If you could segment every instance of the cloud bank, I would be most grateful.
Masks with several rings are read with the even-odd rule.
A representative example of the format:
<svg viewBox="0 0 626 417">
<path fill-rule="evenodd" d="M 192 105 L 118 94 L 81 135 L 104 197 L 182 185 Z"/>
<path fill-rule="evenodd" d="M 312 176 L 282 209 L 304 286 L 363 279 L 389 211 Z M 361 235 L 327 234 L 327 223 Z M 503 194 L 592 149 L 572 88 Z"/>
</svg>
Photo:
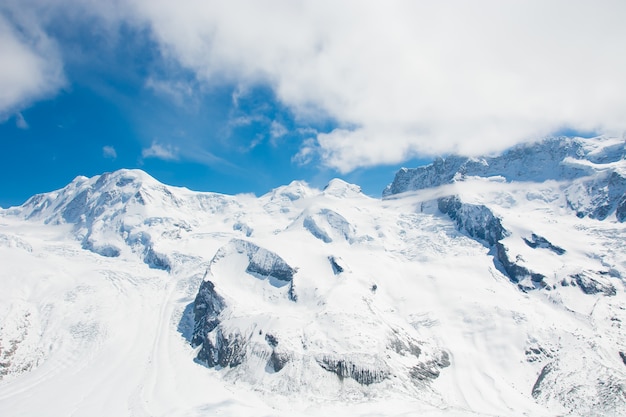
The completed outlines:
<svg viewBox="0 0 626 417">
<path fill-rule="evenodd" d="M 486 1 L 419 2 L 413 1 L 376 2 L 372 1 L 333 2 L 329 1 L 210 2 L 181 1 L 174 5 L 167 1 L 136 1 L 137 11 L 148 21 L 164 52 L 195 72 L 207 82 L 269 83 L 279 98 L 301 118 L 324 116 L 334 119 L 339 128 L 316 136 L 323 163 L 344 173 L 362 166 L 399 162 L 414 155 L 456 152 L 467 154 L 492 152 L 563 129 L 600 132 L 626 129 L 626 56 L 623 52 L 626 30 L 621 18 L 626 15 L 626 4 L 622 1 L 532 1 L 516 2 Z"/>
<path fill-rule="evenodd" d="M 316 134 L 314 143 L 306 141 L 294 161 L 311 161 L 314 152 L 324 165 L 345 173 L 360 167 L 397 163 L 415 156 L 457 152 L 469 155 L 499 151 L 520 142 L 534 140 L 563 129 L 601 132 L 620 132 L 626 128 L 626 54 L 622 53 L 626 39 L 626 2 L 619 0 L 496 1 L 492 0 L 432 2 L 420 1 L 309 1 L 275 0 L 262 1 L 134 0 L 117 4 L 116 14 L 89 0 L 61 0 L 57 3 L 83 4 L 85 12 L 149 29 L 165 60 L 172 60 L 194 73 L 199 81 L 210 87 L 227 83 L 244 87 L 259 84 L 269 85 L 300 122 L 332 119 L 335 130 Z M 11 97 L 31 97 L 50 72 L 45 68 L 59 68 L 35 46 L 23 44 L 14 33 L 3 31 L 2 39 L 17 50 L 16 54 L 32 74 Z M 7 75 L 0 72 L 0 86 L 11 84 Z M 4 97 L 3 107 L 20 99 Z"/>
</svg>

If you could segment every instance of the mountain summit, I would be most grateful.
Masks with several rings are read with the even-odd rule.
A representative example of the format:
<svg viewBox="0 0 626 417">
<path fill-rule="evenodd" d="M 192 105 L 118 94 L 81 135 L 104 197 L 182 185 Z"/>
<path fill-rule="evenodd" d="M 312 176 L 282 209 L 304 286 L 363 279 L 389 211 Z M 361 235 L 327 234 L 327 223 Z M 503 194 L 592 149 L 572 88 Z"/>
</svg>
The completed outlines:
<svg viewBox="0 0 626 417">
<path fill-rule="evenodd" d="M 140 170 L 123 170 L 91 178 L 79 177 L 63 189 L 33 197 L 22 206 L 0 211 L 0 256 L 3 261 L 0 302 L 0 414 L 192 415 L 210 413 L 226 415 L 382 415 L 487 416 L 626 415 L 626 339 L 621 325 L 626 322 L 625 165 L 624 140 L 602 137 L 593 139 L 557 138 L 514 148 L 500 155 L 477 158 L 448 157 L 421 168 L 401 169 L 379 200 L 365 196 L 358 186 L 335 178 L 321 191 L 297 180 L 261 196 L 201 193 L 162 184 Z"/>
</svg>

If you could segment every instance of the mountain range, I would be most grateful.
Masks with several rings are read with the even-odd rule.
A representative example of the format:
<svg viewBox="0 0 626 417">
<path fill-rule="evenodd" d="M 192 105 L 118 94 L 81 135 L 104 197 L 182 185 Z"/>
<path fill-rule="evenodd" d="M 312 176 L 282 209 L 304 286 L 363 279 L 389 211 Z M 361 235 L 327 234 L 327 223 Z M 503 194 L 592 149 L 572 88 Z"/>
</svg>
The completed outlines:
<svg viewBox="0 0 626 417">
<path fill-rule="evenodd" d="M 21 206 L 0 210 L 0 283 L 0 415 L 10 415 L 246 416 L 370 415 L 483 416 L 626 416 L 626 239 L 626 142 L 617 137 L 576 138 L 558 137 L 518 146 L 501 154 L 476 158 L 449 156 L 422 167 L 400 170 L 379 199 L 363 195 L 359 186 L 335 178 L 321 191 L 297 180 L 259 197 L 198 192 L 162 184 L 141 170 L 122 170 L 90 178 L 78 177 L 63 189 L 34 196 Z"/>
</svg>

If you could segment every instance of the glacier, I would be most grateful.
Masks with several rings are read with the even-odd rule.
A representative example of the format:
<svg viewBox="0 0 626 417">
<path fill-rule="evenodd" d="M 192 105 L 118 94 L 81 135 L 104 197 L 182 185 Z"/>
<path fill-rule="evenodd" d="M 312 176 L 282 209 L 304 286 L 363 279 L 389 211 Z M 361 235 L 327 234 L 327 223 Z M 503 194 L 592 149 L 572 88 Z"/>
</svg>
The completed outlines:
<svg viewBox="0 0 626 417">
<path fill-rule="evenodd" d="M 548 416 L 626 415 L 626 286 L 626 181 L 625 142 L 617 137 L 592 138 L 550 138 L 477 159 L 449 155 L 421 168 L 401 169 L 379 199 L 364 195 L 358 186 L 335 178 L 321 191 L 297 180 L 259 197 L 200 192 L 164 185 L 141 170 L 122 170 L 90 178 L 78 177 L 61 190 L 34 196 L 21 206 L 0 210 L 0 283 L 0 415 L 168 415 L 307 416 L 311 415 Z"/>
</svg>

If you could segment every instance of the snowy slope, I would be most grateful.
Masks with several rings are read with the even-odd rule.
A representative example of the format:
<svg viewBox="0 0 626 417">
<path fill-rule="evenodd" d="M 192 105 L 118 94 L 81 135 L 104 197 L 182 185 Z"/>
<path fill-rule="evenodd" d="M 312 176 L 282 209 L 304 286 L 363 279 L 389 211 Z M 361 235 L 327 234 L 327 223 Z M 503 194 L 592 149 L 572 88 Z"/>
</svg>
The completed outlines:
<svg viewBox="0 0 626 417">
<path fill-rule="evenodd" d="M 323 191 L 296 181 L 258 198 L 248 195 L 229 196 L 165 186 L 141 171 L 124 170 L 88 179 L 80 177 L 61 190 L 33 197 L 22 206 L 0 211 L 0 282 L 0 415 L 280 415 L 374 415 L 491 416 L 622 415 L 626 413 L 626 338 L 621 327 L 626 321 L 626 255 L 619 189 L 623 175 L 623 141 L 600 138 L 545 142 L 490 158 L 441 160 L 429 167 L 400 171 L 381 200 L 363 196 L 358 186 L 333 179 Z"/>
</svg>

